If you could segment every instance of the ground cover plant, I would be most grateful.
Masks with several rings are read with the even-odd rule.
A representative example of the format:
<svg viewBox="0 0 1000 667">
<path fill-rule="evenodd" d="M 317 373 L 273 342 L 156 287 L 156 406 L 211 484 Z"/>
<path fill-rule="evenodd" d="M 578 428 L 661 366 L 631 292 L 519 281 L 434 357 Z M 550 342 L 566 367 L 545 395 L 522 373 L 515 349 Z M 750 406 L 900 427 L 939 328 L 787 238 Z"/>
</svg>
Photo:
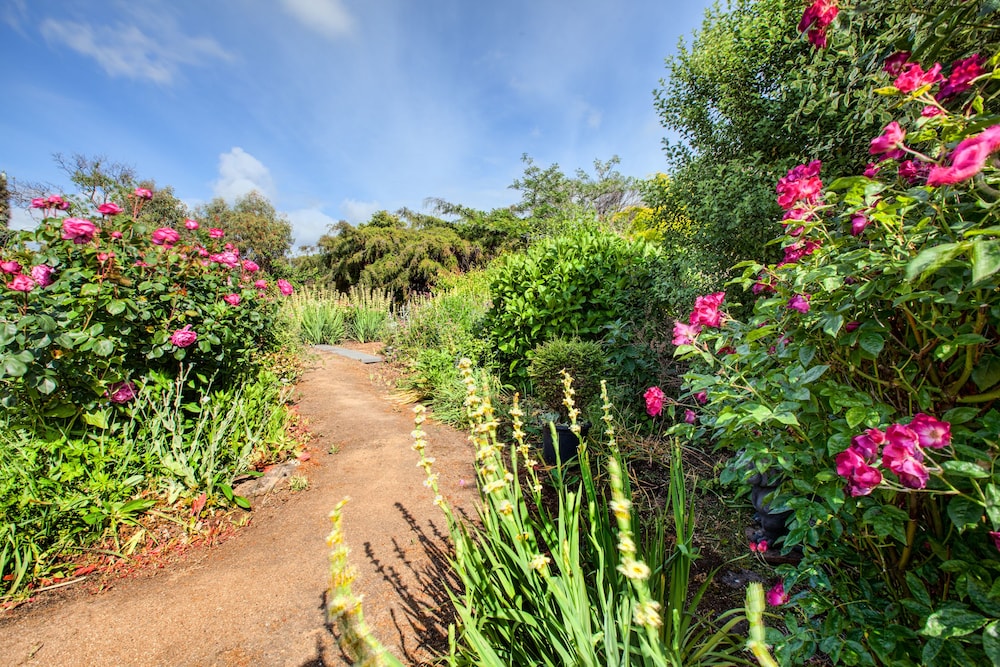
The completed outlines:
<svg viewBox="0 0 1000 667">
<path fill-rule="evenodd" d="M 781 549 L 803 551 L 800 564 L 778 569 L 783 578 L 769 596 L 784 612 L 785 632 L 768 631 L 782 665 L 798 664 L 819 653 L 838 664 L 935 665 L 1000 663 L 1000 612 L 994 586 L 1000 566 L 1000 478 L 995 467 L 1000 429 L 998 345 L 1000 248 L 994 152 L 1000 151 L 1000 114 L 996 112 L 994 8 L 987 3 L 952 3 L 933 17 L 931 30 L 911 33 L 907 51 L 887 52 L 877 93 L 893 100 L 893 120 L 865 144 L 872 161 L 861 175 L 828 176 L 819 160 L 797 166 L 777 183 L 777 204 L 784 210 L 781 261 L 771 264 L 746 263 L 737 283 L 758 296 L 753 314 L 743 320 L 727 315 L 725 291 L 699 297 L 689 318 L 675 324 L 674 341 L 681 356 L 699 365 L 687 375 L 690 423 L 677 429 L 704 436 L 735 454 L 722 480 L 740 483 L 760 471 L 781 481 L 771 505 L 793 512 Z M 837 5 L 817 1 L 801 21 L 813 44 L 825 46 Z M 976 43 L 990 51 L 949 53 L 947 45 Z"/>
<path fill-rule="evenodd" d="M 5 523 L 0 559 L 3 592 L 11 591 L 40 576 L 68 551 L 78 551 L 158 504 L 192 503 L 200 513 L 205 506 L 247 504 L 232 492 L 233 479 L 256 462 L 283 455 L 289 446 L 283 430 L 287 421 L 282 386 L 289 380 L 276 349 L 283 343 L 277 301 L 295 290 L 287 280 L 272 281 L 216 228 L 205 229 L 194 219 L 152 221 L 141 213 L 154 194 L 140 186 L 119 202 L 51 195 L 31 202 L 47 216 L 36 229 L 13 234 L 0 253 L 4 297 L 0 302 L 0 409 L 5 445 L 0 473 Z"/>
</svg>

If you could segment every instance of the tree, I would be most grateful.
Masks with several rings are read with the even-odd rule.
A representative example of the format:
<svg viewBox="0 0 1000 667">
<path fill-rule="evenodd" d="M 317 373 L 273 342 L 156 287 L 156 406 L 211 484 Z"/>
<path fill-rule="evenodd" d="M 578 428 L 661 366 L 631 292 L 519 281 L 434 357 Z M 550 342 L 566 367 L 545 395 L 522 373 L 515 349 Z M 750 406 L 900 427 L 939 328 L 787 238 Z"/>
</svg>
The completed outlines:
<svg viewBox="0 0 1000 667">
<path fill-rule="evenodd" d="M 276 266 L 281 263 L 291 246 L 291 224 L 284 215 L 278 214 L 269 200 L 256 190 L 237 198 L 231 208 L 223 198 L 216 198 L 196 210 L 196 215 L 205 223 L 224 230 L 228 239 L 239 247 L 244 257 L 258 263 L 264 271 L 273 272 Z"/>
<path fill-rule="evenodd" d="M 6 172 L 0 172 L 0 247 L 5 246 L 8 238 L 10 215 L 10 190 L 9 192 Z"/>
</svg>

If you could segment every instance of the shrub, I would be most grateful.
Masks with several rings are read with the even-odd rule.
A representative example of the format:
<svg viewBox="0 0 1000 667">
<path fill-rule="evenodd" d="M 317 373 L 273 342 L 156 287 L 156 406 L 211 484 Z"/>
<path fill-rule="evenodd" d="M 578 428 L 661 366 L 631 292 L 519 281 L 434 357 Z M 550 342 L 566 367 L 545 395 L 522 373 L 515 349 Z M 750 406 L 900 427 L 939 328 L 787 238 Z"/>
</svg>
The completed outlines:
<svg viewBox="0 0 1000 667">
<path fill-rule="evenodd" d="M 917 49 L 898 58 L 883 94 L 902 96 L 904 112 L 869 147 L 878 160 L 861 176 L 840 177 L 824 189 L 818 161 L 797 167 L 778 183 L 778 202 L 786 211 L 782 263 L 745 265 L 741 285 L 761 295 L 748 322 L 729 318 L 722 309 L 724 293 L 699 297 L 688 322 L 675 325 L 678 354 L 706 365 L 687 376 L 690 392 L 708 392 L 698 428 L 724 447 L 741 452 L 723 472 L 723 481 L 742 481 L 756 472 L 772 471 L 783 480 L 770 505 L 793 512 L 783 549 L 802 548 L 801 564 L 781 570 L 792 601 L 785 614 L 786 636 L 775 638 L 782 664 L 800 664 L 819 650 L 837 664 L 935 665 L 996 663 L 1000 657 L 1000 610 L 993 591 L 1000 567 L 1000 474 L 996 467 L 1000 413 L 992 406 L 1000 394 L 1000 232 L 996 217 L 1000 171 L 987 157 L 1000 149 L 1000 115 L 986 112 L 984 102 L 995 94 L 991 62 L 965 54 L 940 81 Z M 976 10 L 973 2 L 940 15 L 935 43 L 944 44 L 950 31 L 965 30 Z"/>
<path fill-rule="evenodd" d="M 563 404 L 563 381 L 561 371 L 566 371 L 573 379 L 572 386 L 575 392 L 575 402 L 585 409 L 598 396 L 601 382 L 606 366 L 603 357 L 604 350 L 599 343 L 576 340 L 555 339 L 541 344 L 535 350 L 527 370 L 536 397 L 550 410 L 566 418 L 566 410 Z"/>
<path fill-rule="evenodd" d="M 535 348 L 544 341 L 575 336 L 585 341 L 600 341 L 616 322 L 624 327 L 633 325 L 645 314 L 652 271 L 660 256 L 655 247 L 643 241 L 629 241 L 589 225 L 582 226 L 561 236 L 540 241 L 524 252 L 503 257 L 491 273 L 491 290 L 493 305 L 487 319 L 488 333 L 511 377 L 520 380 L 526 379 L 526 367 Z"/>
</svg>

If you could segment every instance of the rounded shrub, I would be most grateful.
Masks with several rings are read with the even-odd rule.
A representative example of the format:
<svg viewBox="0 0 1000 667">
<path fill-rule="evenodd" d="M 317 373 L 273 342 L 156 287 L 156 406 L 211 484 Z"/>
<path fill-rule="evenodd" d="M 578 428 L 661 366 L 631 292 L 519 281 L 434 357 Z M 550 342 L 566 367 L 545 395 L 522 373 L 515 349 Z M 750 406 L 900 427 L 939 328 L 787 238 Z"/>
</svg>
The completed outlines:
<svg viewBox="0 0 1000 667">
<path fill-rule="evenodd" d="M 600 393 L 600 383 L 605 371 L 604 350 L 599 343 L 574 339 L 556 339 L 541 344 L 535 349 L 527 370 L 536 398 L 552 411 L 564 416 L 566 411 L 562 403 L 564 390 L 562 371 L 565 370 L 573 379 L 572 386 L 575 392 L 575 403 L 581 409 L 586 407 Z"/>
</svg>

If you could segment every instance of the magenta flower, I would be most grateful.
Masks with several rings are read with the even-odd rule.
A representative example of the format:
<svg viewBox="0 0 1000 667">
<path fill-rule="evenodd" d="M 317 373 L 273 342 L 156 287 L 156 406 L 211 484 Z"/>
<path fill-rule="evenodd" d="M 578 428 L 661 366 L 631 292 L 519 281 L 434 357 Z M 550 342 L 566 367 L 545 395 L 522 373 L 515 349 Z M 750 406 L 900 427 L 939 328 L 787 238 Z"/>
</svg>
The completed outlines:
<svg viewBox="0 0 1000 667">
<path fill-rule="evenodd" d="M 113 202 L 107 202 L 98 206 L 98 211 L 105 216 L 111 216 L 121 214 L 123 209 L 120 206 Z"/>
<path fill-rule="evenodd" d="M 643 396 L 645 401 L 647 414 L 653 417 L 657 417 L 661 415 L 665 396 L 663 391 L 658 386 L 654 386 L 647 389 Z"/>
<path fill-rule="evenodd" d="M 932 167 L 927 179 L 927 185 L 931 186 L 950 185 L 970 179 L 981 171 L 985 165 L 987 158 L 1000 147 L 1000 125 L 995 125 L 988 128 L 979 134 L 964 139 L 956 147 L 951 156 L 951 167 L 937 166 Z"/>
<path fill-rule="evenodd" d="M 249 273 L 257 272 L 260 268 L 258 264 L 250 260 L 244 260 L 242 264 L 243 270 Z"/>
<path fill-rule="evenodd" d="M 758 295 L 762 293 L 774 293 L 775 291 L 774 284 L 760 280 L 753 284 L 752 288 L 752 292 L 754 295 Z"/>
<path fill-rule="evenodd" d="M 945 111 L 939 107 L 932 105 L 927 105 L 922 108 L 921 115 L 923 117 L 929 118 L 945 114 Z"/>
<path fill-rule="evenodd" d="M 927 448 L 940 449 L 949 445 L 951 441 L 951 432 L 950 423 L 942 421 L 923 413 L 917 413 L 907 427 L 916 433 L 920 446 Z"/>
<path fill-rule="evenodd" d="M 782 581 L 778 581 L 766 594 L 765 597 L 768 604 L 772 606 L 780 606 L 786 604 L 789 600 L 789 596 L 786 592 Z"/>
<path fill-rule="evenodd" d="M 110 234 L 112 238 L 117 239 L 121 239 L 123 235 L 120 231 L 114 231 Z"/>
<path fill-rule="evenodd" d="M 697 415 L 693 410 L 689 409 L 685 409 L 683 421 L 688 424 L 692 424 L 696 423 L 697 419 Z"/>
<path fill-rule="evenodd" d="M 859 212 L 852 216 L 851 221 L 851 232 L 852 236 L 859 236 L 869 224 L 869 219 L 864 214 Z"/>
<path fill-rule="evenodd" d="M 33 266 L 30 272 L 32 277 L 40 287 L 45 287 L 53 283 L 52 274 L 55 270 L 46 264 Z"/>
<path fill-rule="evenodd" d="M 800 295 L 796 294 L 787 302 L 787 308 L 797 311 L 804 314 L 808 312 L 810 308 L 809 300 L 812 296 L 808 294 Z"/>
<path fill-rule="evenodd" d="M 44 209 L 50 207 L 46 198 L 33 198 L 30 204 L 30 208 L 37 209 Z"/>
<path fill-rule="evenodd" d="M 237 267 L 239 264 L 239 260 L 238 255 L 231 251 L 226 251 L 221 253 L 212 254 L 209 256 L 209 260 L 227 267 L 231 269 Z"/>
<path fill-rule="evenodd" d="M 919 64 L 913 63 L 907 63 L 899 74 L 894 82 L 894 86 L 902 93 L 910 93 L 926 85 L 934 83 L 941 80 L 942 76 L 940 75 L 941 67 L 940 63 L 935 63 L 926 73 Z"/>
<path fill-rule="evenodd" d="M 135 188 L 134 192 L 135 196 L 141 199 L 150 200 L 153 196 L 152 192 L 148 188 Z"/>
<path fill-rule="evenodd" d="M 197 339 L 197 333 L 191 329 L 191 325 L 186 325 L 185 327 L 174 331 L 170 338 L 171 343 L 181 348 L 185 348 L 193 344 Z"/>
<path fill-rule="evenodd" d="M 817 48 L 823 48 L 827 47 L 826 29 L 835 18 L 839 11 L 835 0 L 816 0 L 806 9 L 797 28 L 800 33 L 808 29 L 807 40 Z"/>
<path fill-rule="evenodd" d="M 58 195 L 49 195 L 48 200 L 49 206 L 64 211 L 70 209 L 70 203 Z"/>
<path fill-rule="evenodd" d="M 750 542 L 749 547 L 751 552 L 760 553 L 766 553 L 768 549 L 768 544 L 767 540 L 761 540 L 758 542 Z"/>
<path fill-rule="evenodd" d="M 213 239 L 218 239 L 224 237 L 224 231 L 219 228 L 210 228 L 209 233 L 209 237 Z"/>
<path fill-rule="evenodd" d="M 11 281 L 6 284 L 7 288 L 25 293 L 31 292 L 35 286 L 35 282 L 31 277 L 21 274 L 17 274 Z"/>
<path fill-rule="evenodd" d="M 901 74 L 905 65 L 907 64 L 911 54 L 910 52 L 897 52 L 885 60 L 883 70 L 891 76 L 896 77 Z"/>
<path fill-rule="evenodd" d="M 287 296 L 291 295 L 294 291 L 294 289 L 290 282 L 284 279 L 279 279 L 277 282 L 278 289 L 282 295 Z"/>
<path fill-rule="evenodd" d="M 848 449 L 838 454 L 835 458 L 836 470 L 838 474 L 848 480 L 848 491 L 852 497 L 869 495 L 873 489 L 879 485 L 883 479 L 880 471 L 871 465 L 862 449 L 853 444 Z"/>
<path fill-rule="evenodd" d="M 22 267 L 18 261 L 12 260 L 7 260 L 9 261 L 0 262 L 0 271 L 10 274 L 16 274 L 21 272 Z"/>
<path fill-rule="evenodd" d="M 268 285 L 266 280 L 262 279 L 259 279 L 254 282 L 254 287 L 260 290 L 265 290 Z"/>
<path fill-rule="evenodd" d="M 721 325 L 722 313 L 718 310 L 725 297 L 725 292 L 717 292 L 711 294 L 696 297 L 694 309 L 689 318 L 689 324 L 693 325 L 698 324 L 712 328 L 716 328 Z M 675 337 L 676 335 L 676 325 L 675 327 Z"/>
<path fill-rule="evenodd" d="M 851 447 L 866 463 L 871 464 L 877 460 L 879 448 L 886 442 L 886 437 L 884 432 L 876 428 L 871 428 L 864 433 L 853 437 Z"/>
<path fill-rule="evenodd" d="M 777 266 L 782 266 L 798 262 L 802 258 L 811 254 L 821 246 L 821 241 L 808 240 L 804 241 L 800 240 L 783 248 L 784 258 Z"/>
<path fill-rule="evenodd" d="M 788 171 L 787 176 L 780 178 L 776 187 L 778 204 L 785 210 L 796 208 L 800 204 L 810 205 L 814 204 L 819 200 L 822 190 L 822 182 L 818 176 L 821 169 L 821 163 L 818 159 L 806 164 L 801 164 Z"/>
<path fill-rule="evenodd" d="M 170 247 L 178 241 L 180 237 L 179 233 L 175 230 L 168 227 L 162 227 L 155 230 L 152 234 L 152 242 L 157 245 L 163 245 L 167 247 Z"/>
<path fill-rule="evenodd" d="M 897 121 L 891 121 L 884 129 L 881 135 L 871 140 L 869 152 L 874 155 L 886 153 L 892 150 L 903 146 L 903 141 L 906 134 Z"/>
<path fill-rule="evenodd" d="M 226 303 L 232 306 L 236 306 L 240 304 L 241 298 L 239 294 L 231 293 L 224 296 L 223 299 Z"/>
<path fill-rule="evenodd" d="M 77 218 L 65 218 L 62 224 L 62 240 L 71 240 L 76 244 L 82 244 L 89 243 L 99 231 L 95 225 L 89 220 Z"/>
<path fill-rule="evenodd" d="M 694 394 L 694 398 L 699 404 L 703 405 L 707 402 L 708 398 L 707 391 L 701 391 Z"/>
<path fill-rule="evenodd" d="M 186 229 L 193 231 L 198 229 L 200 225 L 197 220 L 191 219 L 189 218 L 184 221 L 184 225 Z"/>
<path fill-rule="evenodd" d="M 882 460 L 883 466 L 896 474 L 902 484 L 908 488 L 921 489 L 925 487 L 929 477 L 928 471 L 922 463 L 924 456 L 919 446 L 919 439 L 916 433 L 909 428 L 900 424 L 893 424 L 886 429 L 886 437 L 887 441 L 883 448 Z"/>
<path fill-rule="evenodd" d="M 132 400 L 137 396 L 136 387 L 133 382 L 117 382 L 110 385 L 105 395 L 109 398 L 112 403 L 121 404 L 126 403 Z"/>
<path fill-rule="evenodd" d="M 868 163 L 863 173 L 864 176 L 871 179 L 875 178 L 879 172 L 881 168 L 878 164 L 874 163 Z"/>
<path fill-rule="evenodd" d="M 971 86 L 972 81 L 983 74 L 981 65 L 983 58 L 977 53 L 968 58 L 953 62 L 951 74 L 939 90 L 936 99 L 940 101 L 944 101 L 967 90 Z"/>
<path fill-rule="evenodd" d="M 924 180 L 929 173 L 931 166 L 927 163 L 910 160 L 905 160 L 898 165 L 898 176 L 911 184 L 915 184 L 921 180 Z"/>
<path fill-rule="evenodd" d="M 989 536 L 992 538 L 994 546 L 1000 552 L 1000 532 L 992 531 L 988 531 Z"/>
</svg>

